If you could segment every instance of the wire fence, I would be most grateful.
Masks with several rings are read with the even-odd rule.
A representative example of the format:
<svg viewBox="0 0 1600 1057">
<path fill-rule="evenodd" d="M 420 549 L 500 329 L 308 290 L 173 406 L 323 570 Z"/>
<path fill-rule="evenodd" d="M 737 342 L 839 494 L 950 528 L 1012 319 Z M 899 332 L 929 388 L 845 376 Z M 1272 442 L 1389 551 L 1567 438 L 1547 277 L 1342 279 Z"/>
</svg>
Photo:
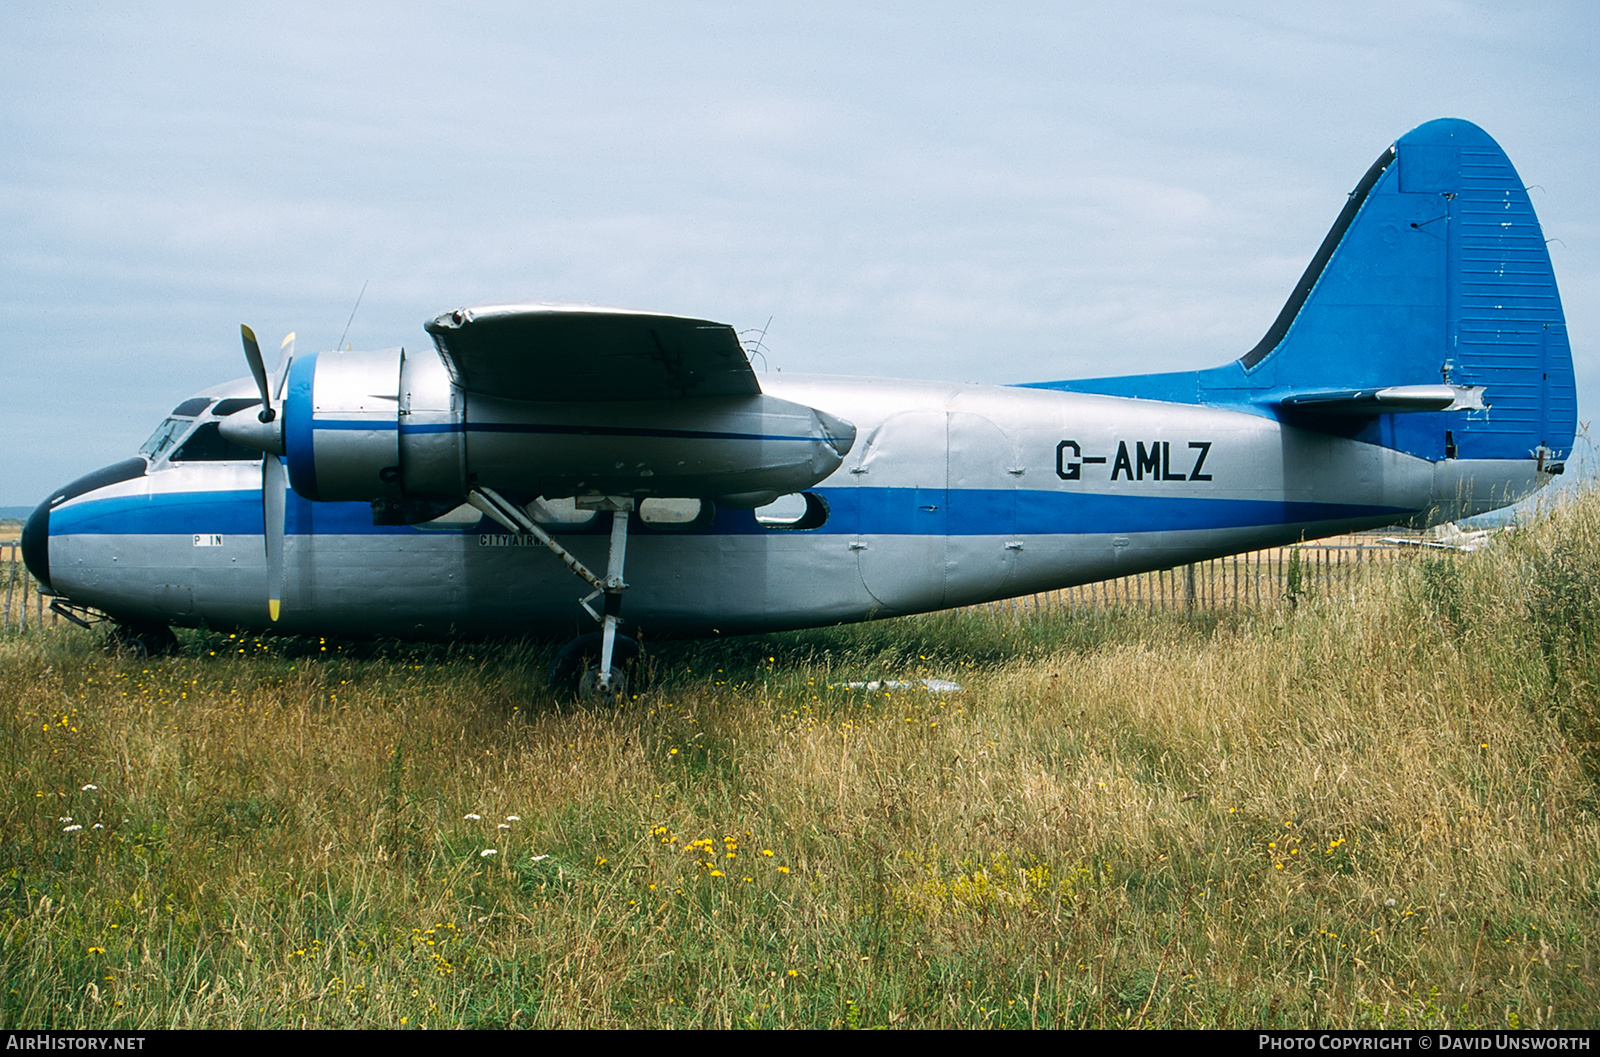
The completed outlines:
<svg viewBox="0 0 1600 1057">
<path fill-rule="evenodd" d="M 1147 611 L 1225 612 L 1273 606 L 1307 597 L 1354 593 L 1368 574 L 1389 563 L 1415 559 L 1418 555 L 1446 553 L 1424 543 L 1419 533 L 1402 533 L 1399 537 L 1350 536 L 1229 556 L 1050 592 L 987 603 L 984 607 L 992 611 L 1026 613 L 1067 609 L 1074 612 Z"/>
<path fill-rule="evenodd" d="M 3 594 L 3 608 L 0 612 L 0 631 L 26 631 L 55 626 L 63 621 L 59 615 L 50 609 L 47 597 L 40 592 L 38 584 L 28 572 L 21 559 L 20 544 L 16 542 L 0 542 L 0 590 Z"/>
</svg>

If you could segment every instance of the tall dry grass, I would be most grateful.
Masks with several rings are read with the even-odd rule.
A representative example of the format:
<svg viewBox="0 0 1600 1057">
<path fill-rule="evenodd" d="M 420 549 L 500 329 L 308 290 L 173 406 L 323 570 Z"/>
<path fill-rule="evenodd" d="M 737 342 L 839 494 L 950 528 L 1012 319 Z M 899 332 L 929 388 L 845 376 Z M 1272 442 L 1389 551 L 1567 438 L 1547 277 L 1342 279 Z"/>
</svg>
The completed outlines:
<svg viewBox="0 0 1600 1057">
<path fill-rule="evenodd" d="M 780 636 L 659 646 L 660 684 L 624 710 L 559 707 L 543 689 L 544 645 L 409 647 L 196 636 L 178 657 L 145 661 L 108 656 L 90 636 L 66 629 L 0 641 L 0 845 L 5 1027 L 576 1026 L 1593 1026 L 1600 1005 L 1595 636 L 1600 625 L 1600 499 L 1590 496 L 1476 554 L 1378 567 L 1357 591 L 1219 617 L 960 614 Z M 932 676 L 962 682 L 962 692 L 849 690 L 848 681 Z"/>
</svg>

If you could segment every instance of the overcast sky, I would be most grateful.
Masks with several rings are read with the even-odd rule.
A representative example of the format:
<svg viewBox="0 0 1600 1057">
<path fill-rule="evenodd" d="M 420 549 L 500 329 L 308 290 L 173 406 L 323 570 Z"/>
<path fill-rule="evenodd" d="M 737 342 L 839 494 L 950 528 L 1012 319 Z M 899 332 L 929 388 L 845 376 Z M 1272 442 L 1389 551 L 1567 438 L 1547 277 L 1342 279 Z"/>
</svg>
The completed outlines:
<svg viewBox="0 0 1600 1057">
<path fill-rule="evenodd" d="M 219 13 L 214 5 L 9 3 L 0 9 L 0 365 L 0 505 L 33 505 L 70 478 L 131 454 L 172 406 L 194 391 L 245 373 L 237 326 L 248 321 L 270 349 L 291 329 L 302 351 L 334 347 L 368 283 L 345 342 L 357 348 L 426 347 L 422 322 L 457 306 L 511 301 L 576 302 L 690 314 L 766 331 L 767 367 L 783 370 L 1008 382 L 1210 366 L 1239 356 L 1263 334 L 1360 175 L 1392 140 L 1431 117 L 1467 117 L 1498 138 L 1532 192 L 1562 288 L 1586 422 L 1600 386 L 1600 208 L 1596 201 L 1600 4 L 1391 1 L 1372 3 L 921 3 L 908 4 L 361 4 L 260 5 L 248 14 Z"/>
</svg>

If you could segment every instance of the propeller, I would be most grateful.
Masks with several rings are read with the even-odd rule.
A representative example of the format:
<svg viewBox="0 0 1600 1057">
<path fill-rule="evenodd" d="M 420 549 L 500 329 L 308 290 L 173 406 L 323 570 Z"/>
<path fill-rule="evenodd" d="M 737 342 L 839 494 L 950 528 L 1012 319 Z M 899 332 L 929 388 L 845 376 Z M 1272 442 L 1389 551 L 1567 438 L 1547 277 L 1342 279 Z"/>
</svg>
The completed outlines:
<svg viewBox="0 0 1600 1057">
<path fill-rule="evenodd" d="M 249 326 L 241 324 L 241 336 L 246 359 L 262 400 L 259 411 L 243 410 L 230 415 L 219 424 L 219 431 L 223 437 L 239 445 L 281 456 L 285 453 L 282 421 L 273 398 L 280 395 L 289 364 L 292 360 L 295 335 L 291 333 L 284 340 L 277 376 L 270 385 L 257 339 Z"/>
<path fill-rule="evenodd" d="M 291 333 L 282 341 L 279 363 L 270 384 L 259 345 L 251 327 L 241 324 L 241 336 L 246 359 L 262 399 L 260 411 L 245 409 L 227 417 L 218 427 L 223 437 L 240 445 L 264 452 L 262 475 L 263 528 L 269 617 L 274 623 L 279 619 L 283 584 L 285 520 L 288 484 L 287 472 L 281 457 L 285 454 L 282 421 L 278 410 L 289 369 L 294 357 L 295 334 Z"/>
</svg>

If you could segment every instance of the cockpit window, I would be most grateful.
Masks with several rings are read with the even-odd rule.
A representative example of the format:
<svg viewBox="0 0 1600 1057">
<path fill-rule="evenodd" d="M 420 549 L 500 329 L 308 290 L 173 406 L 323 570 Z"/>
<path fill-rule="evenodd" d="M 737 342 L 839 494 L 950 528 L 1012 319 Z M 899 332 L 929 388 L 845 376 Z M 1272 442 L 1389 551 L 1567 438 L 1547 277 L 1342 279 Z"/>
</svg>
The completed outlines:
<svg viewBox="0 0 1600 1057">
<path fill-rule="evenodd" d="M 171 462 L 190 461 L 259 461 L 263 453 L 231 443 L 220 435 L 218 422 L 208 422 L 199 427 L 170 457 Z"/>
<path fill-rule="evenodd" d="M 194 397 L 183 402 L 173 410 L 172 417 L 195 417 L 201 414 L 211 402 L 211 398 L 203 397 Z"/>
<path fill-rule="evenodd" d="M 218 418 L 224 418 L 246 408 L 258 405 L 262 402 L 258 396 L 251 398 L 229 398 L 218 401 L 211 411 L 212 416 Z"/>
<path fill-rule="evenodd" d="M 159 459 L 192 425 L 192 420 L 173 417 L 168 417 L 139 449 L 140 453 L 146 455 L 153 462 Z"/>
</svg>

